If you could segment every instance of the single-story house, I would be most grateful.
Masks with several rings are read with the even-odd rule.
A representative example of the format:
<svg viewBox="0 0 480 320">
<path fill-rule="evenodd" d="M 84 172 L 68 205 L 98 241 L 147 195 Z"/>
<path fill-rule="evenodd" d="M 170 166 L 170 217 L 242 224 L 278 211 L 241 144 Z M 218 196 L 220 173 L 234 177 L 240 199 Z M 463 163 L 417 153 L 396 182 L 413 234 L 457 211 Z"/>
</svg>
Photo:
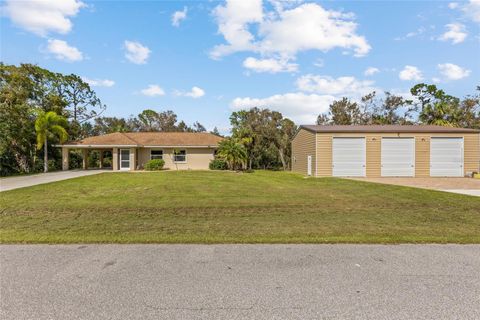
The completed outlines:
<svg viewBox="0 0 480 320">
<path fill-rule="evenodd" d="M 83 152 L 83 168 L 87 170 L 89 151 L 93 150 L 100 151 L 100 167 L 104 166 L 103 165 L 104 152 L 110 152 L 112 156 L 112 170 L 134 170 L 143 169 L 146 162 L 152 159 L 162 159 L 166 162 L 164 168 L 181 170 L 188 169 L 208 169 L 210 161 L 214 158 L 215 153 L 219 143 L 223 138 L 213 134 L 209 133 L 175 132 L 116 132 L 98 136 L 89 137 L 82 140 L 68 142 L 56 146 L 62 148 L 62 166 L 63 170 L 69 170 L 69 151 L 72 149 L 81 149 Z"/>
<path fill-rule="evenodd" d="M 342 176 L 363 177 L 461 177 L 472 172 L 480 172 L 480 130 L 427 125 L 301 125 L 292 142 L 292 171 L 315 177 Z"/>
</svg>

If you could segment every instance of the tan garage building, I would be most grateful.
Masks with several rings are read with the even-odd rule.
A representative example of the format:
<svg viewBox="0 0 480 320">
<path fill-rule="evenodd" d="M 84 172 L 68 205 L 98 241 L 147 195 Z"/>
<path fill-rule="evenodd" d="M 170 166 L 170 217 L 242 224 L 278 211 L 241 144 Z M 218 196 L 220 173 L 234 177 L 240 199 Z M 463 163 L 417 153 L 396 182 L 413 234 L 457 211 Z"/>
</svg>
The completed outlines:
<svg viewBox="0 0 480 320">
<path fill-rule="evenodd" d="M 460 177 L 472 172 L 480 172 L 480 130 L 426 125 L 377 125 L 355 126 L 329 125 L 325 126 L 317 125 L 301 125 L 292 142 L 292 171 L 315 177 L 337 176 L 366 177 Z"/>
</svg>

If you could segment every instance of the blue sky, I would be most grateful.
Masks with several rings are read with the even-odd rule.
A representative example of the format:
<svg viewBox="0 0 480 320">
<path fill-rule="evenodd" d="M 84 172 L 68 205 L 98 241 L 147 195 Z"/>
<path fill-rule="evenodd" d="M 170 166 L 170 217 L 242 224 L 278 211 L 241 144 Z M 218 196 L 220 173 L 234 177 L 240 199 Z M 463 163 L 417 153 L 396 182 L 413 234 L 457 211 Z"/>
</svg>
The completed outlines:
<svg viewBox="0 0 480 320">
<path fill-rule="evenodd" d="M 435 83 L 449 93 L 459 96 L 473 94 L 480 78 L 480 1 L 451 2 L 443 1 L 280 1 L 240 0 L 223 2 L 211 1 L 111 1 L 45 0 L 41 1 L 2 1 L 0 59 L 6 64 L 32 63 L 57 72 L 78 74 L 88 80 L 108 108 L 105 115 L 126 117 L 147 108 L 159 111 L 172 110 L 188 123 L 199 121 L 209 129 L 216 126 L 224 133 L 228 133 L 230 112 L 246 107 L 266 106 L 279 111 L 299 124 L 313 123 L 318 114 L 327 110 L 329 102 L 344 95 L 356 99 L 372 90 L 393 92 L 406 95 L 411 86 L 419 82 Z"/>
</svg>

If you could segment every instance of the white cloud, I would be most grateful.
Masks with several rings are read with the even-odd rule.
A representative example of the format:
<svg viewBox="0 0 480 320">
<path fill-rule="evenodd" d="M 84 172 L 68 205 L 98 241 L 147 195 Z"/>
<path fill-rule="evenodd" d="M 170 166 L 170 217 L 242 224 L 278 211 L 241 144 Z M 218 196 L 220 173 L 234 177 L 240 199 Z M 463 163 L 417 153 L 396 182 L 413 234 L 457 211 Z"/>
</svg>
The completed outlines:
<svg viewBox="0 0 480 320">
<path fill-rule="evenodd" d="M 72 23 L 69 18 L 76 16 L 79 10 L 86 5 L 78 0 L 53 0 L 29 1 L 7 0 L 5 5 L 1 10 L 11 19 L 13 23 L 26 30 L 41 36 L 45 36 L 50 32 L 54 32 L 62 34 L 68 33 L 72 28 Z"/>
<path fill-rule="evenodd" d="M 339 48 L 352 52 L 356 56 L 364 56 L 372 49 L 364 37 L 357 34 L 357 24 L 352 13 L 345 13 L 341 11 L 327 10 L 315 3 L 305 3 L 299 5 L 295 2 L 291 2 L 286 5 L 274 5 L 274 10 L 264 12 L 261 0 L 244 1 L 228 0 L 225 5 L 218 5 L 213 12 L 218 25 L 218 31 L 224 38 L 226 43 L 215 46 L 210 53 L 211 57 L 215 59 L 230 54 L 241 51 L 247 51 L 261 54 L 263 58 L 256 61 L 265 61 L 271 58 L 284 61 L 287 65 L 290 60 L 295 60 L 297 53 L 309 50 L 318 50 L 324 52 Z"/>
<path fill-rule="evenodd" d="M 450 63 L 445 63 L 443 64 L 438 64 L 437 66 L 441 74 L 448 80 L 459 80 L 463 78 L 467 77 L 470 75 L 471 71 L 463 68 L 457 65 Z"/>
<path fill-rule="evenodd" d="M 48 39 L 47 50 L 50 53 L 54 54 L 55 58 L 66 61 L 71 62 L 79 61 L 83 60 L 83 56 L 82 52 L 75 47 L 69 45 L 66 41 L 55 39 Z"/>
<path fill-rule="evenodd" d="M 470 0 L 469 3 L 465 4 L 462 8 L 462 9 L 467 16 L 475 22 L 480 23 L 480 0 Z"/>
<path fill-rule="evenodd" d="M 202 89 L 196 86 L 195 86 L 188 92 L 178 91 L 178 90 L 173 93 L 178 96 L 183 96 L 195 98 L 199 98 L 204 96 L 205 95 L 205 91 Z"/>
<path fill-rule="evenodd" d="M 160 86 L 156 85 L 150 85 L 146 88 L 141 90 L 141 93 L 144 95 L 152 97 L 165 95 L 165 92 Z"/>
<path fill-rule="evenodd" d="M 441 35 L 438 39 L 442 41 L 451 41 L 453 45 L 454 44 L 457 44 L 463 42 L 467 36 L 464 25 L 459 23 L 451 23 L 451 24 L 444 25 L 447 30 L 444 34 Z"/>
<path fill-rule="evenodd" d="M 252 44 L 254 37 L 248 29 L 248 25 L 252 23 L 258 23 L 262 21 L 263 17 L 262 0 L 244 1 L 238 1 L 232 0 L 226 2 L 225 6 L 220 5 L 215 8 L 213 12 L 218 24 L 218 32 L 222 34 L 228 44 L 216 45 L 211 52 L 211 58 L 219 58 L 225 55 L 238 51 L 254 50 L 256 45 Z"/>
<path fill-rule="evenodd" d="M 297 123 L 306 124 L 310 124 L 315 123 L 318 114 L 328 111 L 329 106 L 335 99 L 335 97 L 330 95 L 323 95 L 299 93 L 287 93 L 285 94 L 279 94 L 264 98 L 238 97 L 233 100 L 230 105 L 232 110 L 248 109 L 254 107 L 260 107 L 269 108 L 273 110 L 281 112 L 284 116 L 291 119 Z"/>
<path fill-rule="evenodd" d="M 419 81 L 423 79 L 423 75 L 421 71 L 416 67 L 414 66 L 406 65 L 403 70 L 400 71 L 399 76 L 400 79 L 406 81 Z"/>
<path fill-rule="evenodd" d="M 369 67 L 364 71 L 364 75 L 367 76 L 371 76 L 375 74 L 380 72 L 380 70 L 378 68 L 374 67 Z"/>
<path fill-rule="evenodd" d="M 435 29 L 435 25 L 431 25 L 426 27 L 424 26 L 420 26 L 417 30 L 408 32 L 408 33 L 403 36 L 397 37 L 393 39 L 397 41 L 403 40 L 406 40 L 410 38 L 425 38 L 426 34 L 430 32 Z"/>
<path fill-rule="evenodd" d="M 448 5 L 448 6 L 450 9 L 454 9 L 458 8 L 459 4 L 456 2 L 450 2 Z"/>
<path fill-rule="evenodd" d="M 294 55 L 298 52 L 313 49 L 319 50 L 325 52 L 335 48 L 340 48 L 353 50 L 355 56 L 363 56 L 367 54 L 371 48 L 364 37 L 356 34 L 357 25 L 353 20 L 353 14 L 339 11 L 329 11 L 317 4 L 313 3 L 306 3 L 292 9 L 283 11 L 278 13 L 279 19 L 267 19 L 260 26 L 259 34 L 263 37 L 260 47 L 261 52 L 268 52 L 279 53 L 290 56 Z"/>
<path fill-rule="evenodd" d="M 186 19 L 187 15 L 188 8 L 185 6 L 183 9 L 183 11 L 175 11 L 172 16 L 171 21 L 172 19 L 172 25 L 176 27 L 179 27 L 182 20 Z"/>
<path fill-rule="evenodd" d="M 448 7 L 451 9 L 457 9 L 462 11 L 466 17 L 470 19 L 475 22 L 480 23 L 480 0 L 470 0 L 467 2 L 463 2 L 459 3 L 455 2 L 449 3 Z"/>
<path fill-rule="evenodd" d="M 271 59 L 257 59 L 253 57 L 249 57 L 244 60 L 243 65 L 246 68 L 258 73 L 265 72 L 273 73 L 284 72 L 293 72 L 298 70 L 298 64 L 290 63 L 286 60 L 278 59 L 269 58 Z"/>
<path fill-rule="evenodd" d="M 361 96 L 376 90 L 377 89 L 373 86 L 374 82 L 369 80 L 358 80 L 354 77 L 350 76 L 346 76 L 335 78 L 324 76 L 308 74 L 297 79 L 296 84 L 299 90 L 307 92 L 313 92 L 321 94 L 336 95 Z"/>
<path fill-rule="evenodd" d="M 125 57 L 131 62 L 137 64 L 145 64 L 147 61 L 151 52 L 151 50 L 147 47 L 138 42 L 134 41 L 130 41 L 126 40 L 124 43 L 124 47 L 126 51 L 125 53 Z"/>
<path fill-rule="evenodd" d="M 91 79 L 86 77 L 82 77 L 82 80 L 90 85 L 90 86 L 95 87 L 111 87 L 115 85 L 115 83 L 113 80 L 105 79 Z"/>
<path fill-rule="evenodd" d="M 358 80 L 353 77 L 341 77 L 335 78 L 327 76 L 313 75 L 309 74 L 298 78 L 296 84 L 299 91 L 274 95 L 262 98 L 246 97 L 238 97 L 231 101 L 230 106 L 232 110 L 248 109 L 254 107 L 267 108 L 281 112 L 285 116 L 291 119 L 297 123 L 306 124 L 311 124 L 315 122 L 319 114 L 327 112 L 331 103 L 343 97 L 347 97 L 355 101 L 359 101 L 362 96 L 373 91 L 382 92 L 383 90 L 375 87 L 373 81 L 365 80 Z"/>
</svg>

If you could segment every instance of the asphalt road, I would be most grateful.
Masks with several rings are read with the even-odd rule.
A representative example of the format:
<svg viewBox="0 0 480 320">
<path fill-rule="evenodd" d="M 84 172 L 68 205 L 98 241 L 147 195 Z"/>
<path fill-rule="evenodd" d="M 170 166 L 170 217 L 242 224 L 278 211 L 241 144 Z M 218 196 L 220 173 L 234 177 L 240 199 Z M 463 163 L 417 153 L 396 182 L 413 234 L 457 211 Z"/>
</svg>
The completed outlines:
<svg viewBox="0 0 480 320">
<path fill-rule="evenodd" d="M 480 319 L 480 245 L 202 245 L 2 245 L 0 249 L 0 319 L 272 319 Z"/>
</svg>

